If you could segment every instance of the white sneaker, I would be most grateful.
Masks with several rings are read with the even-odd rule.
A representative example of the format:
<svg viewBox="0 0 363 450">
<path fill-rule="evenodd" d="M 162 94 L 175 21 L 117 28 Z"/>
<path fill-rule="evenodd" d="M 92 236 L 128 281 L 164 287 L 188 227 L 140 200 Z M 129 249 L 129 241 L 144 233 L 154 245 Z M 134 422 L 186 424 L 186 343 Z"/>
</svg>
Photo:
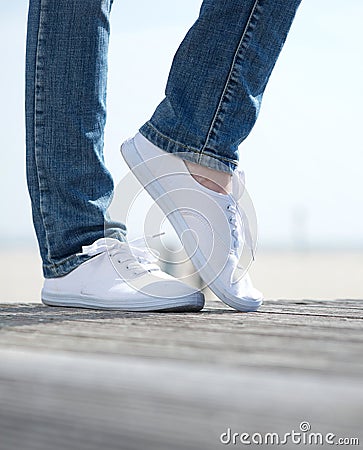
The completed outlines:
<svg viewBox="0 0 363 450">
<path fill-rule="evenodd" d="M 245 270 L 241 273 L 238 264 L 242 246 L 250 235 L 245 226 L 246 218 L 231 195 L 220 194 L 203 186 L 194 179 L 181 158 L 161 150 L 138 133 L 134 138 L 127 141 L 121 146 L 121 152 L 129 167 L 137 178 L 163 211 L 173 226 L 184 246 L 185 250 L 202 279 L 219 298 L 230 306 L 240 311 L 255 311 L 262 304 L 263 298 L 262 294 L 253 287 L 250 279 Z"/>
<path fill-rule="evenodd" d="M 98 240 L 91 245 L 83 248 L 83 253 L 93 257 L 65 276 L 45 280 L 41 296 L 43 303 L 50 306 L 58 306 L 100 309 L 111 309 L 129 311 L 172 311 L 189 312 L 202 310 L 204 303 L 204 297 L 202 293 L 195 290 L 160 270 L 146 249 L 135 248 L 130 245 L 111 238 L 103 238 Z"/>
</svg>

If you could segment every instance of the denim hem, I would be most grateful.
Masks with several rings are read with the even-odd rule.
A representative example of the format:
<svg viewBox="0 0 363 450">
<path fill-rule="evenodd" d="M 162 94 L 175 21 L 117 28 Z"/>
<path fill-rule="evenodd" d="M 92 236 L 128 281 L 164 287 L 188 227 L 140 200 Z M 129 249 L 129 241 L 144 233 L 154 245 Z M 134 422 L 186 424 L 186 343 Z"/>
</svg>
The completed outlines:
<svg viewBox="0 0 363 450">
<path fill-rule="evenodd" d="M 231 173 L 237 168 L 238 161 L 222 157 L 214 154 L 209 149 L 204 149 L 202 154 L 200 149 L 199 150 L 174 140 L 165 135 L 155 128 L 155 126 L 149 121 L 142 126 L 139 131 L 143 136 L 159 148 L 169 153 L 174 154 L 182 159 L 216 170 L 224 172 Z"/>
<path fill-rule="evenodd" d="M 79 253 L 75 254 L 67 257 L 60 260 L 56 262 L 47 263 L 43 263 L 43 274 L 45 278 L 56 278 L 64 276 L 71 272 L 83 263 L 94 257 Z M 122 242 L 126 242 L 126 237 L 123 233 L 114 232 L 107 234 L 103 237 L 118 239 Z"/>
<path fill-rule="evenodd" d="M 75 269 L 85 262 L 93 257 L 85 255 L 76 254 L 58 262 L 59 263 L 53 264 L 43 264 L 43 274 L 45 278 L 56 278 L 64 276 L 68 274 Z"/>
</svg>

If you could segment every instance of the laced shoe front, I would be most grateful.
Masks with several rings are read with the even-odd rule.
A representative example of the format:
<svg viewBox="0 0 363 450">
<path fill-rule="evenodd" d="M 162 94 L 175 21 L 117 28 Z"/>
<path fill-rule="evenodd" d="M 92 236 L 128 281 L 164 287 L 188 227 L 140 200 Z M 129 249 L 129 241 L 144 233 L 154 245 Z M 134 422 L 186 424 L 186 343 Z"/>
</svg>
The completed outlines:
<svg viewBox="0 0 363 450">
<path fill-rule="evenodd" d="M 68 306 L 101 309 L 112 309 L 132 311 L 155 311 L 159 310 L 180 311 L 198 311 L 204 307 L 204 295 L 162 271 L 155 263 L 155 259 L 147 249 L 138 247 L 110 238 L 103 238 L 98 240 L 91 245 L 83 247 L 82 254 L 92 257 L 64 277 L 46 279 L 42 291 L 42 302 L 51 306 Z"/>
<path fill-rule="evenodd" d="M 254 249 L 247 217 L 243 210 L 238 205 L 239 192 L 234 192 L 244 188 L 243 172 L 235 172 L 236 184 L 233 195 L 220 194 L 201 185 L 192 177 L 182 159 L 163 151 L 152 144 L 138 133 L 134 138 L 122 144 L 121 153 L 134 174 L 166 215 L 180 238 L 185 250 L 205 284 L 223 301 L 230 306 L 240 311 L 254 311 L 260 306 L 263 300 L 262 294 L 254 288 L 245 268 L 239 267 L 239 262 L 242 250 L 246 244 L 253 258 Z"/>
</svg>

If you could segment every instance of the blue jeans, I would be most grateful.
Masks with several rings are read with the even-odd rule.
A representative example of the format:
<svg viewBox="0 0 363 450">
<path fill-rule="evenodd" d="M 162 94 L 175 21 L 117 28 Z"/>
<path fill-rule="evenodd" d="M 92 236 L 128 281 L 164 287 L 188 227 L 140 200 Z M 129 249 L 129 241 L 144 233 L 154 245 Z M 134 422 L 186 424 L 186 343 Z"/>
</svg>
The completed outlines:
<svg viewBox="0 0 363 450">
<path fill-rule="evenodd" d="M 64 276 L 88 258 L 79 254 L 82 246 L 87 245 L 104 236 L 106 227 L 108 236 L 125 241 L 126 231 L 124 224 L 110 221 L 107 212 L 113 193 L 113 181 L 104 163 L 103 152 L 104 129 L 106 118 L 107 60 L 109 37 L 109 19 L 113 0 L 30 0 L 28 22 L 26 65 L 26 123 L 27 177 L 35 229 L 43 262 L 43 273 L 46 278 Z M 164 98 L 149 121 L 139 129 L 146 138 L 165 151 L 177 154 L 182 152 L 183 158 L 221 171 L 232 172 L 238 164 L 238 146 L 249 134 L 257 118 L 264 90 L 301 0 L 204 0 L 199 17 L 187 34 L 175 55 Z"/>
</svg>

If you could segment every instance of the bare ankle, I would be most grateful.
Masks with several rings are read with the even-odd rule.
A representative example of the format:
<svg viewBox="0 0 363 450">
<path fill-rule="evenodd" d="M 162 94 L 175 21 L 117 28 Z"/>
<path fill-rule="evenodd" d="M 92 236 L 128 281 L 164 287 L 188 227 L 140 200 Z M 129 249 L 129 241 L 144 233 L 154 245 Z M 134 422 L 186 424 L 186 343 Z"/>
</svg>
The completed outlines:
<svg viewBox="0 0 363 450">
<path fill-rule="evenodd" d="M 198 183 L 207 188 L 218 193 L 225 194 L 231 193 L 232 189 L 232 175 L 226 172 L 219 171 L 197 164 L 187 161 L 185 161 L 186 166 L 193 177 Z"/>
</svg>

